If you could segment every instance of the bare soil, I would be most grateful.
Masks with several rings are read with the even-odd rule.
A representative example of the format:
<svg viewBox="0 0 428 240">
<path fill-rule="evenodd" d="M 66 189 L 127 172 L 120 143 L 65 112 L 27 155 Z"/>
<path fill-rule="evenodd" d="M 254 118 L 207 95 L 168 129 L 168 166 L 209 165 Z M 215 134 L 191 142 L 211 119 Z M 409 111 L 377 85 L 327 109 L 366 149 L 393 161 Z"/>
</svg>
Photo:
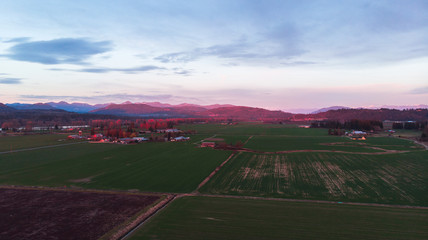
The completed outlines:
<svg viewBox="0 0 428 240">
<path fill-rule="evenodd" d="M 160 199 L 160 196 L 122 193 L 124 194 L 99 192 L 37 189 L 0 188 L 0 239 L 26 239 L 39 240 L 60 239 L 64 240 L 71 239 L 87 240 L 98 239 L 115 227 L 127 221 L 133 216 Z"/>
</svg>

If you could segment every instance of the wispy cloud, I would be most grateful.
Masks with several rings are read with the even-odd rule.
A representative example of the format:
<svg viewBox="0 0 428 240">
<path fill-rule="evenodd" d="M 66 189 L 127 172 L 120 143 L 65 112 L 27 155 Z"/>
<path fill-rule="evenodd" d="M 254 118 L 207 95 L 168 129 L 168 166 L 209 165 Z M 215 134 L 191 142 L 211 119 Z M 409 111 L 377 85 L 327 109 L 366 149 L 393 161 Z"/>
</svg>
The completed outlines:
<svg viewBox="0 0 428 240">
<path fill-rule="evenodd" d="M 186 76 L 190 76 L 192 74 L 193 70 L 188 70 L 180 68 L 174 68 L 173 70 L 174 74 L 176 74 Z"/>
<path fill-rule="evenodd" d="M 274 31 L 265 35 L 263 40 L 251 42 L 244 38 L 229 44 L 220 44 L 214 45 L 204 48 L 196 48 L 188 51 L 168 53 L 156 57 L 153 59 L 165 63 L 190 62 L 205 57 L 214 57 L 238 61 L 253 61 L 271 59 L 269 60 L 288 59 L 303 54 L 305 51 L 298 46 L 297 41 L 297 37 L 286 36 L 286 33 L 277 33 Z"/>
<path fill-rule="evenodd" d="M 0 77 L 0 84 L 19 84 L 23 83 L 20 81 L 23 79 L 19 78 L 6 78 Z"/>
<path fill-rule="evenodd" d="M 410 91 L 411 94 L 428 94 L 428 86 L 425 87 L 417 88 Z"/>
<path fill-rule="evenodd" d="M 44 95 L 20 95 L 20 98 L 26 100 L 48 101 L 59 100 L 71 101 L 84 102 L 93 102 L 97 103 L 114 102 L 120 102 L 131 101 L 135 102 L 142 101 L 166 101 L 172 99 L 173 97 L 172 95 L 168 94 L 144 95 L 146 94 L 130 94 L 122 93 L 124 94 L 117 93 L 119 94 L 93 95 L 95 96 L 66 96 Z"/>
<path fill-rule="evenodd" d="M 111 42 L 107 41 L 103 41 L 95 42 L 79 38 L 63 38 L 46 41 L 36 41 L 19 43 L 8 49 L 9 54 L 0 55 L 13 60 L 39 63 L 44 64 L 80 64 L 78 65 L 86 64 L 85 61 L 92 56 L 110 51 L 111 49 Z"/>
<path fill-rule="evenodd" d="M 57 71 L 72 71 L 76 72 L 97 73 L 119 72 L 130 74 L 135 74 L 140 72 L 144 72 L 156 70 L 165 70 L 165 68 L 157 66 L 151 65 L 146 65 L 148 66 L 143 66 L 128 68 L 114 68 L 98 67 L 90 68 L 76 69 L 55 68 L 51 68 L 48 70 Z"/>
<path fill-rule="evenodd" d="M 17 38 L 13 38 L 6 40 L 3 41 L 3 43 L 18 43 L 27 42 L 32 38 L 26 37 L 19 37 Z"/>
<path fill-rule="evenodd" d="M 150 65 L 146 65 L 148 66 L 144 66 L 129 68 L 89 68 L 78 70 L 76 70 L 80 72 L 99 73 L 111 72 L 113 71 L 131 74 L 134 74 L 140 72 L 145 72 L 155 70 L 162 70 L 166 68 Z"/>
<path fill-rule="evenodd" d="M 286 66 L 293 66 L 310 65 L 319 64 L 318 62 L 308 61 L 293 61 L 289 62 L 284 62 L 280 63 L 281 65 Z"/>
</svg>

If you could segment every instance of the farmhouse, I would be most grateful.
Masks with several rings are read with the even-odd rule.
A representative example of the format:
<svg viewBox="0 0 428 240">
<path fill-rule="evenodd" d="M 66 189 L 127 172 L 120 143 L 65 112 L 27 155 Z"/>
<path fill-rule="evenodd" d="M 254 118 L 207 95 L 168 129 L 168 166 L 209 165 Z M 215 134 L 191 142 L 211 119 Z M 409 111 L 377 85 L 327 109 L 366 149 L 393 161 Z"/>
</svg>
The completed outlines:
<svg viewBox="0 0 428 240">
<path fill-rule="evenodd" d="M 202 142 L 201 147 L 209 147 L 214 148 L 216 144 L 214 143 L 216 142 Z"/>
<path fill-rule="evenodd" d="M 180 137 L 176 137 L 172 139 L 170 140 L 172 141 L 186 141 L 190 139 L 190 137 L 178 136 Z"/>
<path fill-rule="evenodd" d="M 141 137 L 133 137 L 132 139 L 137 141 L 138 142 L 149 141 L 149 138 Z"/>
<path fill-rule="evenodd" d="M 95 141 L 101 141 L 99 140 L 103 139 L 103 134 L 99 133 L 92 135 L 88 138 L 88 140 Z"/>
<path fill-rule="evenodd" d="M 81 139 L 82 137 L 78 135 L 70 135 L 66 138 L 70 140 L 77 139 Z"/>
<path fill-rule="evenodd" d="M 123 144 L 138 143 L 138 140 L 136 140 L 132 138 L 119 138 L 118 140 L 120 141 L 117 141 Z"/>
<path fill-rule="evenodd" d="M 353 132 L 346 134 L 353 140 L 366 140 L 367 133 L 363 131 L 351 131 Z"/>
<path fill-rule="evenodd" d="M 177 129 L 158 129 L 157 132 L 162 133 L 175 133 L 182 132 L 181 130 Z"/>
</svg>

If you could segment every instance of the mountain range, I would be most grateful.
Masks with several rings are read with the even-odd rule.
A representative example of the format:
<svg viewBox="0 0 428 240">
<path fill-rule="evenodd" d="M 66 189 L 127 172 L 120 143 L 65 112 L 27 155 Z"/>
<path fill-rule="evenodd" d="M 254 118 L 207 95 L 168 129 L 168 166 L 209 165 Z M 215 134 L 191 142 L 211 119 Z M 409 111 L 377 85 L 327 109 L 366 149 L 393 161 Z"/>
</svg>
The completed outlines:
<svg viewBox="0 0 428 240">
<path fill-rule="evenodd" d="M 134 117 L 167 118 L 229 118 L 247 120 L 278 119 L 288 119 L 296 121 L 329 119 L 346 120 L 352 119 L 389 120 L 428 120 L 428 105 L 417 105 L 419 110 L 400 110 L 387 108 L 375 109 L 371 109 L 363 108 L 355 109 L 343 106 L 334 106 L 320 109 L 309 114 L 295 114 L 278 110 L 274 111 L 261 108 L 238 106 L 227 104 L 201 105 L 184 103 L 175 105 L 166 103 L 154 102 L 133 103 L 129 102 L 125 102 L 121 104 L 116 104 L 112 103 L 91 105 L 86 103 L 68 103 L 63 101 L 58 103 L 53 102 L 30 104 L 17 103 L 7 104 L 0 104 L 0 113 L 7 113 L 27 111 L 46 111 L 53 112 L 65 111 L 74 113 L 121 116 Z M 398 109 L 412 109 L 412 106 L 399 106 Z M 394 106 L 389 107 L 394 108 Z"/>
</svg>

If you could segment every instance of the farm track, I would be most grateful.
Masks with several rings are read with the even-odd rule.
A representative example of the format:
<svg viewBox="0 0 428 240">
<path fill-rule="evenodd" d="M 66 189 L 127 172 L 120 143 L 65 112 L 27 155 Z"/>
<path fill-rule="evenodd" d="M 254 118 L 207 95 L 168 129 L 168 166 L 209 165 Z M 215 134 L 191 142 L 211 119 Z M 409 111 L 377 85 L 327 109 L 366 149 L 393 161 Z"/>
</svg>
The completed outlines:
<svg viewBox="0 0 428 240">
<path fill-rule="evenodd" d="M 88 141 L 81 141 L 83 142 L 79 142 L 63 144 L 52 145 L 44 146 L 29 148 L 13 150 L 8 151 L 0 152 L 0 154 L 4 154 L 20 152 L 27 151 L 43 149 L 50 148 L 65 146 L 79 144 L 84 143 L 88 143 Z"/>
<path fill-rule="evenodd" d="M 382 155 L 389 154 L 406 153 L 410 151 L 398 150 L 390 150 L 378 148 L 375 149 L 385 151 L 383 152 L 352 152 L 337 150 L 294 150 L 276 151 L 272 152 L 264 151 L 260 151 L 249 149 L 243 148 L 235 151 L 242 152 L 256 153 L 265 154 L 276 154 L 297 153 L 303 152 L 326 153 L 343 153 L 347 154 L 368 155 Z"/>
<path fill-rule="evenodd" d="M 248 143 L 249 140 L 253 138 L 253 136 L 250 136 L 244 143 L 244 145 Z"/>
<path fill-rule="evenodd" d="M 215 138 L 217 135 L 218 134 L 214 134 L 213 136 L 203 139 L 199 141 L 193 143 L 193 144 L 198 146 L 201 145 L 202 142 L 207 139 L 211 138 Z"/>
<path fill-rule="evenodd" d="M 200 183 L 194 192 L 196 192 L 202 187 L 217 173 L 229 160 L 235 156 L 235 152 L 233 153 L 222 163 L 207 177 Z"/>
<path fill-rule="evenodd" d="M 167 195 L 167 197 L 163 200 L 157 204 L 141 215 L 129 225 L 112 236 L 110 239 L 126 239 L 130 236 L 138 229 L 142 226 L 143 226 L 145 222 L 155 215 L 164 208 L 170 203 L 176 199 L 177 195 Z"/>
<path fill-rule="evenodd" d="M 428 210 L 428 207 L 422 206 L 397 205 L 386 204 L 370 203 L 347 202 L 330 201 L 320 200 L 311 200 L 299 199 L 277 198 L 271 198 L 261 197 L 247 196 L 225 195 L 203 194 L 195 193 L 191 193 L 193 194 L 183 194 L 183 198 L 185 196 L 195 196 L 208 197 L 227 198 L 242 199 L 261 200 L 276 201 L 291 202 L 314 203 L 331 204 L 344 205 L 363 206 L 367 206 L 386 207 L 393 208 L 414 209 L 421 209 Z M 182 197 L 180 195 L 176 197 Z"/>
<path fill-rule="evenodd" d="M 415 142 L 414 143 L 419 145 L 423 147 L 427 150 L 428 150 L 428 142 L 422 142 L 415 140 L 409 140 L 411 141 Z"/>
</svg>

